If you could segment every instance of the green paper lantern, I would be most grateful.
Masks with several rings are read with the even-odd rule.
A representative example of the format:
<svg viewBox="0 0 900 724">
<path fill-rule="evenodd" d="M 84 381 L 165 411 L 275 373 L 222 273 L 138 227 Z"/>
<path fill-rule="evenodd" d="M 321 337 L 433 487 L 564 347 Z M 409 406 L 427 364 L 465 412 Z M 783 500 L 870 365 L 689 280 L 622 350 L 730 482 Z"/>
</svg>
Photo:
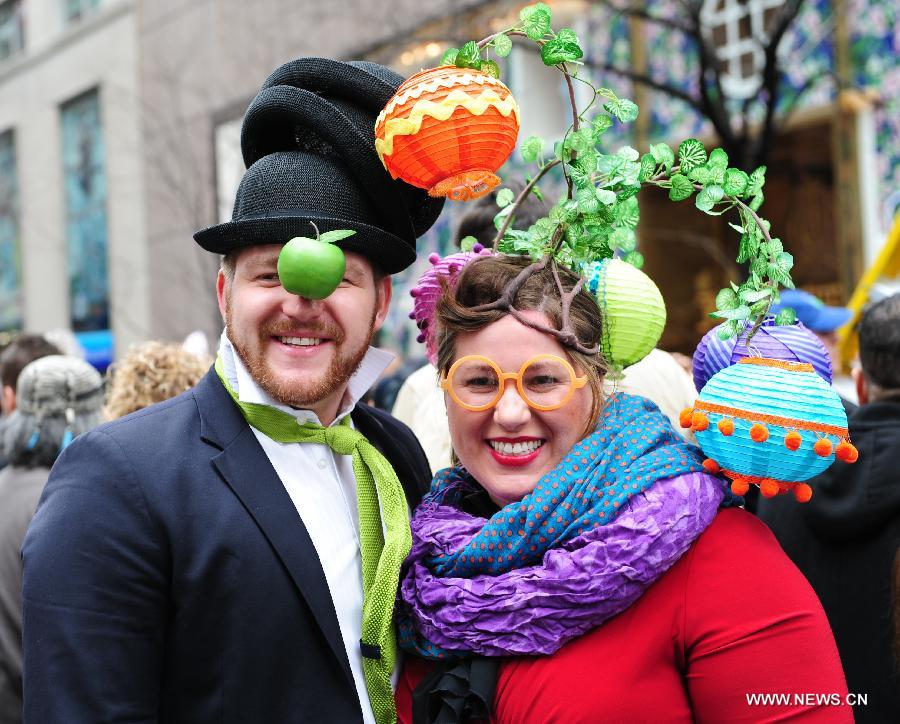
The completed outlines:
<svg viewBox="0 0 900 724">
<path fill-rule="evenodd" d="M 614 258 L 592 263 L 585 268 L 584 273 L 587 288 L 599 305 L 603 320 L 603 332 L 601 340 L 601 349 L 606 360 L 618 371 L 643 359 L 658 343 L 666 322 L 666 310 L 664 301 L 658 287 L 645 273 L 625 262 Z"/>
</svg>

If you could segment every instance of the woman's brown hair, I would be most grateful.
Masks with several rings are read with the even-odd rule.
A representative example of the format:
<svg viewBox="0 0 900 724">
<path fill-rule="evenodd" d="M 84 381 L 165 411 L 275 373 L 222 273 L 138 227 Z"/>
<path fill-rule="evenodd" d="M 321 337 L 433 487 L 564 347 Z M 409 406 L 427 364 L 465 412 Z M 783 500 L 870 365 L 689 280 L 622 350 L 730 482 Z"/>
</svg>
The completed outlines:
<svg viewBox="0 0 900 724">
<path fill-rule="evenodd" d="M 454 361 L 456 340 L 460 333 L 476 331 L 500 319 L 509 312 L 500 309 L 478 310 L 472 308 L 493 302 L 502 296 L 510 283 L 532 262 L 526 257 L 495 255 L 476 259 L 465 266 L 453 287 L 446 286 L 436 307 L 435 320 L 438 326 L 438 370 L 446 375 Z M 555 281 L 551 265 L 532 272 L 518 290 L 512 302 L 517 310 L 542 312 L 558 330 L 562 324 L 563 313 L 560 288 Z M 571 330 L 584 347 L 599 346 L 602 329 L 600 310 L 594 300 L 583 288 L 573 297 L 569 311 Z M 569 348 L 568 352 L 577 370 L 587 377 L 592 396 L 591 415 L 583 435 L 588 434 L 596 424 L 603 404 L 602 381 L 609 368 L 600 352 L 591 355 Z M 556 267 L 561 281 L 568 292 L 580 278 L 568 269 Z"/>
</svg>

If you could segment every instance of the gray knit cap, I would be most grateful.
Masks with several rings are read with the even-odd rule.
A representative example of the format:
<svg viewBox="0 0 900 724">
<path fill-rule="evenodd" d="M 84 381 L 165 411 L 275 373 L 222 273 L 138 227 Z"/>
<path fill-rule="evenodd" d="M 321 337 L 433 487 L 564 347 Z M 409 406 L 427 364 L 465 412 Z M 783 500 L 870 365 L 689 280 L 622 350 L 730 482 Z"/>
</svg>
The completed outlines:
<svg viewBox="0 0 900 724">
<path fill-rule="evenodd" d="M 58 355 L 50 355 L 31 362 L 21 372 L 17 385 L 16 399 L 17 409 L 26 414 L 39 418 L 96 413 L 101 409 L 103 402 L 103 380 L 97 370 L 85 361 L 74 357 Z"/>
</svg>

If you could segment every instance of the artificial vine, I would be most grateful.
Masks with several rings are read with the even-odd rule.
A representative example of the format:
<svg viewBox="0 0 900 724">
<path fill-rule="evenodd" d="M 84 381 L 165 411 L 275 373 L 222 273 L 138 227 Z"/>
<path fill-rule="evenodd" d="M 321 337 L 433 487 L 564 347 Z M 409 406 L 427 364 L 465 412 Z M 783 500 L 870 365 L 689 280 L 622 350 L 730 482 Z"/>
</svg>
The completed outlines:
<svg viewBox="0 0 900 724">
<path fill-rule="evenodd" d="M 488 56 L 506 57 L 511 52 L 514 35 L 537 43 L 543 63 L 560 71 L 566 80 L 573 119 L 563 139 L 555 143 L 550 154 L 544 139 L 532 135 L 519 147 L 524 161 L 537 167 L 518 196 L 509 189 L 501 189 L 496 196 L 500 211 L 494 220 L 498 230 L 493 249 L 539 259 L 549 254 L 577 271 L 587 263 L 617 255 L 639 268 L 644 260 L 636 248 L 639 211 L 636 195 L 644 185 L 667 189 L 670 200 L 678 202 L 694 197 L 695 206 L 709 216 L 737 211 L 739 223 L 728 224 L 741 235 L 737 262 L 748 264 L 747 278 L 740 286 L 732 283 L 717 294 L 714 317 L 725 321 L 718 335 L 725 339 L 736 336 L 752 323 L 748 339 L 755 333 L 778 298 L 779 286 L 793 288 L 790 272 L 794 261 L 779 239 L 770 236 L 770 224 L 757 213 L 764 200 L 765 166 L 761 166 L 750 173 L 728 166 L 728 155 L 719 147 L 708 153 L 699 139 L 683 140 L 675 151 L 666 143 L 653 144 L 644 155 L 626 145 L 612 154 L 603 153 L 599 146 L 602 138 L 615 122 L 631 123 L 640 113 L 636 104 L 577 75 L 584 53 L 573 29 L 552 30 L 550 8 L 541 2 L 521 9 L 518 24 L 478 41 L 445 51 L 441 63 L 480 70 L 499 79 L 501 67 Z M 568 190 L 546 215 L 525 231 L 509 228 L 520 203 L 531 194 L 543 199 L 538 183 L 550 170 L 561 166 Z M 577 106 L 574 89 L 574 82 L 586 84 L 592 91 L 591 101 L 581 110 Z M 795 322 L 794 311 L 785 308 L 775 319 L 781 325 Z"/>
</svg>

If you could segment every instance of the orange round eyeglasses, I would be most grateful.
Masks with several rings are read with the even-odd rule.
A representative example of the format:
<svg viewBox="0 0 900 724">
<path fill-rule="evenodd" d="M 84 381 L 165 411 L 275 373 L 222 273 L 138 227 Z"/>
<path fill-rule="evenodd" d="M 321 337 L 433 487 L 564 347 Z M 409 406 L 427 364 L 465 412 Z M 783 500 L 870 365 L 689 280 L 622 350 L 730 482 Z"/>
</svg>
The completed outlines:
<svg viewBox="0 0 900 724">
<path fill-rule="evenodd" d="M 568 403 L 576 391 L 587 384 L 587 376 L 578 377 L 569 361 L 555 355 L 541 354 L 528 359 L 516 373 L 503 372 L 497 363 L 483 355 L 468 355 L 457 360 L 450 368 L 447 374 L 441 376 L 440 388 L 448 392 L 454 402 L 467 410 L 478 412 L 494 407 L 502 397 L 508 380 L 515 380 L 518 393 L 528 406 L 539 411 L 549 411 L 557 409 Z"/>
</svg>

